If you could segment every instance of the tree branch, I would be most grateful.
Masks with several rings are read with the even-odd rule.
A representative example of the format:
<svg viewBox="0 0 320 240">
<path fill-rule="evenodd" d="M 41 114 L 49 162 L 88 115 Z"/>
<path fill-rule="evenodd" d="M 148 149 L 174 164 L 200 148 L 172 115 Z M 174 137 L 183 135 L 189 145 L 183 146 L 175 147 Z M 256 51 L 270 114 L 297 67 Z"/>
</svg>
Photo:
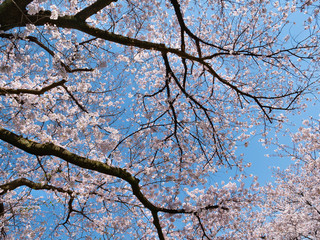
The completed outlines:
<svg viewBox="0 0 320 240">
<path fill-rule="evenodd" d="M 152 211 L 153 218 L 154 220 L 153 219 L 153 224 L 154 224 L 157 230 L 158 234 L 160 240 L 164 240 L 165 239 L 163 234 L 162 230 L 158 216 L 157 211 Z"/>
<path fill-rule="evenodd" d="M 22 20 L 22 16 L 25 11 L 26 13 L 26 6 L 32 2 L 34 0 L 5 0 L 0 6 L 0 22 L 1 28 L 5 28 L 9 26 L 10 25 L 14 25 L 19 20 L 17 19 Z"/>
<path fill-rule="evenodd" d="M 63 148 L 52 143 L 47 143 L 43 144 L 24 138 L 21 136 L 17 135 L 12 132 L 0 127 L 0 139 L 28 153 L 38 156 L 55 156 L 60 158 L 68 162 L 78 166 L 82 168 L 92 170 L 112 176 L 114 176 L 122 179 L 133 185 L 133 189 L 134 188 L 138 187 L 139 180 L 133 176 L 124 169 L 110 166 L 101 162 L 89 159 L 70 152 Z M 134 189 L 138 195 L 142 193 L 137 193 L 137 189 Z M 145 204 L 154 206 L 150 203 Z"/>
<path fill-rule="evenodd" d="M 96 2 L 89 6 L 85 8 L 74 16 L 80 20 L 85 20 L 96 13 L 112 3 L 112 2 L 116 2 L 118 0 L 97 0 Z"/>
<path fill-rule="evenodd" d="M 41 95 L 50 90 L 54 88 L 59 86 L 63 86 L 64 83 L 66 83 L 66 80 L 61 80 L 61 81 L 53 83 L 39 90 L 27 89 L 14 89 L 0 88 L 0 95 L 17 94 L 26 94 Z"/>
<path fill-rule="evenodd" d="M 70 196 L 73 192 L 69 190 L 65 190 L 61 188 L 46 184 L 38 183 L 31 181 L 25 178 L 19 178 L 8 183 L 1 185 L 0 184 L 0 189 L 2 189 L 4 191 L 0 193 L 0 195 L 2 195 L 9 191 L 13 190 L 21 186 L 26 186 L 32 189 L 37 190 L 49 190 L 56 191 L 64 193 L 68 193 Z"/>
<path fill-rule="evenodd" d="M 1 238 L 2 236 L 4 240 L 6 236 L 6 233 L 4 227 L 5 226 L 1 227 L 0 232 L 0 239 L 3 239 Z M 0 202 L 0 217 L 4 215 L 4 203 L 2 202 Z"/>
<path fill-rule="evenodd" d="M 160 240 L 164 238 L 157 213 L 162 212 L 174 214 L 193 214 L 198 211 L 216 209 L 220 208 L 227 211 L 230 210 L 226 207 L 217 205 L 207 206 L 196 211 L 188 211 L 184 209 L 169 209 L 156 206 L 147 199 L 143 194 L 139 185 L 139 180 L 124 169 L 111 166 L 99 161 L 89 159 L 70 152 L 63 148 L 52 143 L 47 143 L 43 144 L 27 139 L 1 127 L 0 128 L 0 139 L 28 153 L 38 156 L 55 156 L 68 162 L 84 169 L 88 169 L 122 179 L 131 185 L 132 192 L 142 204 L 145 207 L 151 211 L 154 219 L 154 224 L 157 229 Z M 5 190 L 1 195 L 20 186 L 27 186 L 33 189 L 39 189 L 54 190 L 71 194 L 71 191 L 59 188 L 46 184 L 36 183 L 24 178 L 21 178 L 0 186 L 0 189 Z"/>
<path fill-rule="evenodd" d="M 88 113 L 88 112 L 84 106 L 78 101 L 68 89 L 64 84 L 63 86 L 62 86 L 71 98 L 81 110 L 87 113 Z"/>
<path fill-rule="evenodd" d="M 0 127 L 0 139 L 28 153 L 38 156 L 55 156 L 60 158 L 70 163 L 85 169 L 89 169 L 98 172 L 123 179 L 131 185 L 133 195 L 135 195 L 142 204 L 154 214 L 158 212 L 160 208 L 157 207 L 150 202 L 143 194 L 139 185 L 139 180 L 124 169 L 116 167 L 111 166 L 99 161 L 89 159 L 70 152 L 63 148 L 52 143 L 48 143 L 42 144 L 22 137 L 17 135 L 12 132 Z M 25 186 L 27 184 L 36 187 L 36 185 L 32 185 L 29 181 L 21 180 L 11 185 L 17 186 L 15 184 L 23 182 Z M 161 235 L 158 228 L 156 225 L 160 237 Z M 7 188 L 11 187 L 9 185 Z"/>
</svg>

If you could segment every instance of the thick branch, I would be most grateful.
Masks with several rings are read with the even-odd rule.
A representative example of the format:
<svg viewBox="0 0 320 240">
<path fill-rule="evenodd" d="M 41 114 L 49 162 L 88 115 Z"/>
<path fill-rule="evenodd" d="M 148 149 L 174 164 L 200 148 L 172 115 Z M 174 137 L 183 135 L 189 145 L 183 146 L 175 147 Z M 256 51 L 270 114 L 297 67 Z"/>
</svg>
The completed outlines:
<svg viewBox="0 0 320 240">
<path fill-rule="evenodd" d="M 143 194 L 139 185 L 139 180 L 124 169 L 108 165 L 104 163 L 86 158 L 70 152 L 63 148 L 52 143 L 47 143 L 43 144 L 27 139 L 15 134 L 12 132 L 0 127 L 0 139 L 28 153 L 38 156 L 55 156 L 75 165 L 85 169 L 89 169 L 98 172 L 117 177 L 124 180 L 130 184 L 133 193 L 143 205 L 145 207 L 151 211 L 154 218 L 154 224 L 157 229 L 160 239 L 164 239 L 157 213 L 160 212 L 164 212 L 174 214 L 191 214 L 195 212 L 191 211 L 187 211 L 184 209 L 168 209 L 156 206 L 149 201 Z M 25 178 L 21 178 L 0 186 L 0 189 L 4 189 L 4 192 L 11 190 L 23 185 L 35 189 L 40 189 L 55 190 L 70 193 L 67 191 L 47 184 L 35 183 Z M 200 209 L 198 211 L 216 209 L 220 208 L 227 211 L 230 210 L 226 207 L 216 205 L 212 206 L 208 206 Z"/>
<path fill-rule="evenodd" d="M 8 25 L 12 25 L 16 24 L 17 21 L 22 21 L 23 15 L 26 11 L 25 9 L 27 5 L 33 1 L 34 0 L 5 0 L 0 6 L 0 20 L 1 28 L 7 27 L 5 26 Z"/>
<path fill-rule="evenodd" d="M 139 184 L 139 179 L 136 178 L 124 169 L 116 167 L 111 166 L 99 161 L 89 159 L 70 152 L 63 148 L 52 143 L 47 143 L 43 144 L 24 138 L 21 136 L 17 135 L 12 132 L 0 127 L 0 139 L 28 153 L 38 156 L 55 156 L 60 158 L 66 161 L 82 168 L 92 170 L 112 176 L 114 176 L 124 180 L 130 184 L 132 188 L 133 193 L 140 201 L 145 207 L 152 211 L 158 211 L 158 208 L 149 201 L 142 193 Z"/>
<path fill-rule="evenodd" d="M 25 178 L 19 178 L 8 183 L 1 185 L 0 184 L 0 189 L 2 189 L 4 191 L 0 193 L 0 195 L 2 195 L 7 192 L 15 189 L 21 186 L 26 186 L 32 189 L 37 190 L 49 190 L 56 191 L 64 193 L 68 193 L 70 196 L 73 192 L 69 190 L 65 190 L 61 188 L 46 184 L 38 183 L 31 181 Z"/>
<path fill-rule="evenodd" d="M 97 0 L 96 2 L 89 6 L 85 8 L 74 16 L 80 20 L 85 20 L 96 13 L 112 3 L 112 2 L 116 2 L 118 0 Z"/>
<path fill-rule="evenodd" d="M 0 215 L 1 217 L 4 213 L 4 205 L 1 201 L 0 203 Z"/>
<path fill-rule="evenodd" d="M 12 89 L 0 88 L 0 95 L 15 94 L 26 94 L 41 95 L 50 90 L 56 87 L 61 86 L 67 81 L 65 80 L 61 80 L 61 81 L 53 83 L 39 90 L 27 89 Z"/>
<path fill-rule="evenodd" d="M 113 176 L 118 177 L 137 187 L 139 180 L 133 176 L 124 169 L 110 166 L 101 162 L 89 159 L 70 152 L 67 150 L 52 143 L 47 143 L 43 144 L 24 138 L 13 133 L 5 129 L 0 127 L 0 139 L 16 147 L 21 149 L 26 152 L 38 156 L 55 156 L 67 161 L 82 168 L 93 170 L 102 173 Z"/>
<path fill-rule="evenodd" d="M 9 26 L 4 25 L 0 20 L 0 30 L 8 30 L 15 27 L 24 26 L 29 23 L 33 23 L 34 25 L 41 26 L 47 23 L 56 25 L 57 27 L 75 29 L 88 34 L 92 36 L 113 42 L 128 46 L 132 46 L 144 49 L 151 50 L 156 50 L 162 52 L 170 52 L 179 56 L 186 58 L 190 60 L 197 60 L 198 58 L 188 54 L 178 49 L 170 48 L 166 47 L 165 44 L 154 43 L 150 42 L 127 37 L 96 28 L 89 25 L 84 21 L 79 21 L 78 17 L 72 16 L 66 16 L 60 17 L 56 20 L 50 19 L 51 11 L 44 11 L 46 12 L 41 12 L 37 15 L 27 15 L 28 20 L 24 21 L 20 19 L 15 25 Z M 30 41 L 34 41 L 35 39 L 31 37 Z"/>
<path fill-rule="evenodd" d="M 66 161 L 82 168 L 92 170 L 112 176 L 114 176 L 124 180 L 130 184 L 132 189 L 133 195 L 135 195 L 144 206 L 151 211 L 154 216 L 160 209 L 154 205 L 145 197 L 141 191 L 139 184 L 139 179 L 136 178 L 124 169 L 116 167 L 111 166 L 104 163 L 86 158 L 70 152 L 63 148 L 52 143 L 48 143 L 42 144 L 22 137 L 17 135 L 12 132 L 0 127 L 0 139 L 28 153 L 38 156 L 49 156 L 49 155 L 58 157 Z M 156 226 L 159 236 L 163 236 L 162 232 L 159 232 L 158 226 Z M 25 184 L 30 182 L 24 181 Z"/>
<path fill-rule="evenodd" d="M 152 211 L 153 218 L 154 220 L 153 219 L 153 224 L 154 224 L 157 230 L 158 234 L 160 240 L 164 240 L 165 239 L 163 234 L 159 219 L 158 215 L 156 211 Z"/>
<path fill-rule="evenodd" d="M 3 226 L 0 230 L 0 239 L 3 239 L 1 238 L 2 236 L 4 240 L 6 236 L 6 233 L 4 228 Z M 0 217 L 4 215 L 4 203 L 2 202 L 0 202 Z"/>
</svg>

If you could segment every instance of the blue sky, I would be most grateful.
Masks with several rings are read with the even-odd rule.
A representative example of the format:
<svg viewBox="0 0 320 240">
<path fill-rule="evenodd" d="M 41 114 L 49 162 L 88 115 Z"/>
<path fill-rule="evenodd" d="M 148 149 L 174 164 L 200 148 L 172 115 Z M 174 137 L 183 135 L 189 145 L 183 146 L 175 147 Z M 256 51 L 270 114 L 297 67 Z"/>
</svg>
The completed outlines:
<svg viewBox="0 0 320 240">
<path fill-rule="evenodd" d="M 264 184 L 267 182 L 274 181 L 272 174 L 274 167 L 279 167 L 283 170 L 289 165 L 294 162 L 288 157 L 280 157 L 273 151 L 277 148 L 274 146 L 270 146 L 267 150 L 259 141 L 258 143 L 259 137 L 257 136 L 251 139 L 250 143 L 247 148 L 243 147 L 239 148 L 239 152 L 243 151 L 245 155 L 244 158 L 246 162 L 251 162 L 252 166 L 246 170 L 247 173 L 251 173 L 259 177 L 259 183 Z M 292 133 L 298 132 L 298 128 L 302 126 L 302 121 L 310 117 L 317 118 L 319 117 L 319 113 L 320 105 L 319 101 L 315 99 L 314 102 L 310 103 L 306 110 L 300 114 L 298 114 L 295 112 L 285 112 L 284 114 L 288 117 L 289 121 L 287 125 L 287 129 Z M 285 145 L 292 146 L 291 138 L 289 133 L 284 136 L 279 136 L 279 143 Z M 269 157 L 266 156 L 268 153 Z"/>
</svg>

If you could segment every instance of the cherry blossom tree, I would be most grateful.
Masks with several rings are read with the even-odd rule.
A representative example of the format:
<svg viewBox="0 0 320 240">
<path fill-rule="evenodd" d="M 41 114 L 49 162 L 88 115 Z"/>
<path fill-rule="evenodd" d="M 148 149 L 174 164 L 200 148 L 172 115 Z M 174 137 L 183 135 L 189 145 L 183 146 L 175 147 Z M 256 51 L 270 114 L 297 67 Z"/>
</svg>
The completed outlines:
<svg viewBox="0 0 320 240">
<path fill-rule="evenodd" d="M 269 141 L 268 132 L 269 127 L 281 128 L 286 111 L 300 110 L 304 108 L 303 94 L 317 91 L 319 76 L 319 27 L 317 21 L 319 10 L 318 1 L 244 1 L 240 0 L 176 1 L 97 0 L 77 1 L 0 0 L 0 35 L 1 39 L 0 86 L 0 130 L 1 148 L 0 201 L 5 205 L 1 215 L 1 232 L 3 237 L 27 239 L 67 237 L 74 239 L 82 238 L 125 239 L 257 239 L 266 237 L 266 218 L 258 209 L 265 204 L 256 177 L 249 186 L 244 169 L 251 164 L 235 151 L 242 145 L 247 146 L 250 136 L 260 135 L 265 144 Z M 217 174 L 226 174 L 227 169 L 237 169 L 239 174 L 222 183 L 214 181 Z"/>
<path fill-rule="evenodd" d="M 268 229 L 268 236 L 271 240 L 272 238 L 291 239 L 318 239 L 320 235 L 319 229 L 320 209 L 319 195 L 320 191 L 319 184 L 319 170 L 320 130 L 319 126 L 320 120 L 312 119 L 302 122 L 306 126 L 299 128 L 298 133 L 292 135 L 294 148 L 289 150 L 288 146 L 281 146 L 279 150 L 283 154 L 291 157 L 294 163 L 284 171 L 276 170 L 277 182 L 268 185 L 264 189 L 264 194 L 267 196 L 262 205 L 266 216 L 268 216 L 269 220 L 264 227 Z"/>
</svg>

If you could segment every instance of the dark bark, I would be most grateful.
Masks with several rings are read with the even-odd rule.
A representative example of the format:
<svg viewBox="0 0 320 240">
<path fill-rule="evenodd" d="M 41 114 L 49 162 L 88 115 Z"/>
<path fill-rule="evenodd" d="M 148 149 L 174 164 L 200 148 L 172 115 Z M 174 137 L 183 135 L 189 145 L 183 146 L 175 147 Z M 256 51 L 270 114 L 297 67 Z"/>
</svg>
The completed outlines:
<svg viewBox="0 0 320 240">
<path fill-rule="evenodd" d="M 6 239 L 5 238 L 6 235 L 5 230 L 3 226 L 0 230 L 0 240 L 2 239 Z M 2 202 L 0 202 L 0 217 L 4 215 L 4 203 Z"/>
</svg>

